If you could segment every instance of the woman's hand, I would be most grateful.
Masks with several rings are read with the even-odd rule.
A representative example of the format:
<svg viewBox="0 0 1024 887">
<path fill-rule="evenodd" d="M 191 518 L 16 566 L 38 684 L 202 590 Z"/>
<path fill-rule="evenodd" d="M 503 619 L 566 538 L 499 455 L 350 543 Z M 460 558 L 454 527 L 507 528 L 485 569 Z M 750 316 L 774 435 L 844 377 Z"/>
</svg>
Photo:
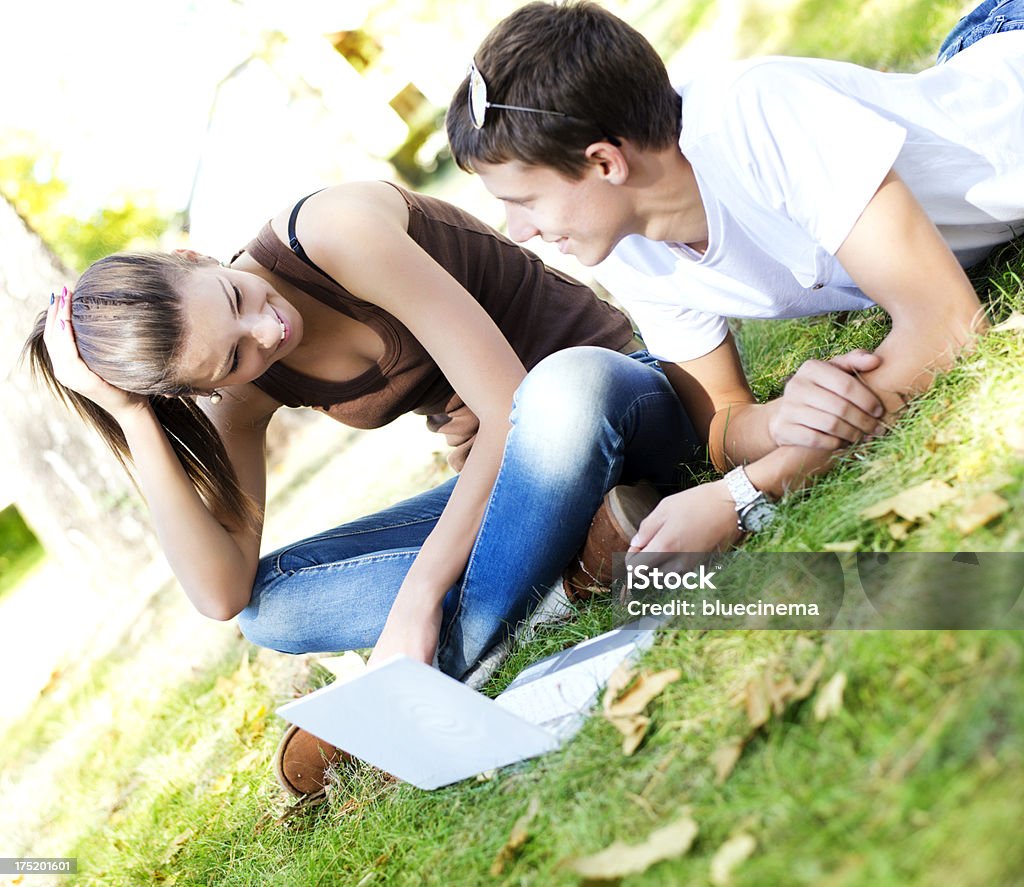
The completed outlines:
<svg viewBox="0 0 1024 887">
<path fill-rule="evenodd" d="M 141 395 L 131 394 L 108 383 L 90 369 L 82 359 L 76 344 L 71 315 L 71 303 L 73 296 L 65 287 L 62 293 L 50 306 L 47 313 L 43 339 L 57 380 L 65 387 L 87 398 L 116 418 L 121 413 L 146 403 L 148 399 Z"/>
<path fill-rule="evenodd" d="M 442 619 L 442 603 L 423 605 L 421 596 L 401 590 L 391 609 L 384 627 L 368 661 L 368 666 L 375 666 L 396 654 L 403 654 L 428 665 L 432 664 L 438 643 Z"/>
</svg>

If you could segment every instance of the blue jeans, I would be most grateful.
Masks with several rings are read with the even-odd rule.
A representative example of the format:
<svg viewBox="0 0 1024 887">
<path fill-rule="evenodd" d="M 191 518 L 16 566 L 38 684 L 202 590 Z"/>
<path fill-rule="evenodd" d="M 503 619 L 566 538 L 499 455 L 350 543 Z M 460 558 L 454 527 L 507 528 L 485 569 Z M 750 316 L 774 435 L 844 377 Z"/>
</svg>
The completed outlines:
<svg viewBox="0 0 1024 887">
<path fill-rule="evenodd" d="M 970 13 L 962 18 L 942 43 L 937 58 L 938 63 L 946 62 L 954 55 L 986 36 L 1003 31 L 1024 29 L 1024 0 L 985 0 Z"/>
<path fill-rule="evenodd" d="M 445 596 L 437 662 L 443 671 L 458 678 L 527 615 L 582 545 L 591 520 L 605 493 L 617 483 L 649 479 L 668 493 L 678 489 L 683 463 L 694 461 L 700 451 L 693 428 L 668 381 L 647 352 L 626 355 L 596 347 L 576 347 L 548 356 L 529 373 L 516 393 L 503 460 L 464 573 Z M 369 648 L 375 643 L 407 571 L 444 508 L 455 483 L 454 479 L 384 510 L 289 545 L 261 559 L 250 603 L 237 619 L 244 635 L 255 644 L 293 653 Z"/>
</svg>

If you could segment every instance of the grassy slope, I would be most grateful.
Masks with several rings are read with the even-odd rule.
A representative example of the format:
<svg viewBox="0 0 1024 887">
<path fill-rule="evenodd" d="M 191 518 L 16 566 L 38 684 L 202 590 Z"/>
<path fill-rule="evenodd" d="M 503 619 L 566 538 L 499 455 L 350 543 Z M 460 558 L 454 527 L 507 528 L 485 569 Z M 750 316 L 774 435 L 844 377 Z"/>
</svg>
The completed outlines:
<svg viewBox="0 0 1024 887">
<path fill-rule="evenodd" d="M 647 658 L 650 667 L 679 667 L 684 675 L 654 704 L 652 731 L 636 756 L 623 758 L 615 731 L 596 718 L 571 745 L 556 754 L 503 771 L 493 780 L 422 793 L 364 770 L 342 774 L 327 806 L 287 816 L 267 765 L 282 725 L 266 712 L 308 680 L 280 657 L 232 643 L 167 695 L 125 694 L 133 672 L 131 659 L 110 660 L 73 688 L 41 703 L 0 746 L 8 781 L 102 708 L 101 727 L 74 735 L 35 851 L 80 856 L 83 884 L 571 884 L 577 881 L 559 865 L 568 856 L 597 850 L 614 840 L 639 840 L 689 806 L 701 830 L 691 854 L 656 866 L 625 884 L 705 884 L 715 849 L 737 828 L 754 835 L 759 848 L 733 877 L 736 885 L 797 884 L 856 885 L 1011 885 L 1024 869 L 1024 852 L 1016 830 L 1024 784 L 1024 709 L 1021 705 L 1024 638 L 1011 632 L 876 632 L 819 634 L 790 632 L 669 632 Z M 1023 548 L 1022 455 L 1013 448 L 1024 426 L 1023 333 L 996 333 L 912 409 L 895 433 L 863 449 L 807 495 L 789 500 L 780 530 L 759 545 L 788 550 L 814 550 L 829 542 L 852 541 L 865 549 L 1012 550 Z M 1013 509 L 965 541 L 952 529 L 953 505 L 898 544 L 883 527 L 857 517 L 862 505 L 931 474 L 945 477 L 969 491 L 997 487 Z M 827 319 L 798 323 L 746 324 L 739 336 L 759 394 L 769 396 L 802 359 L 877 341 L 885 329 L 879 316 L 860 315 L 844 326 Z M 813 699 L 790 706 L 751 736 L 739 764 L 723 785 L 716 785 L 709 756 L 731 737 L 751 734 L 737 697 L 750 679 L 764 673 L 802 675 L 823 654 L 826 679 L 841 670 L 848 679 L 842 710 L 822 723 L 813 717 Z M 998 316 L 1024 310 L 1023 257 L 1011 250 L 992 261 L 981 284 Z M 606 627 L 610 610 L 600 603 L 584 608 L 575 624 L 546 632 L 516 656 L 498 683 L 525 661 Z M 487 870 L 515 821 L 535 796 L 541 806 L 522 854 L 503 876 L 492 878 Z M 147 644 L 159 647 L 163 636 L 157 619 Z M 904 58 L 902 43 L 885 58 Z M 841 20 L 829 32 L 848 33 Z"/>
</svg>

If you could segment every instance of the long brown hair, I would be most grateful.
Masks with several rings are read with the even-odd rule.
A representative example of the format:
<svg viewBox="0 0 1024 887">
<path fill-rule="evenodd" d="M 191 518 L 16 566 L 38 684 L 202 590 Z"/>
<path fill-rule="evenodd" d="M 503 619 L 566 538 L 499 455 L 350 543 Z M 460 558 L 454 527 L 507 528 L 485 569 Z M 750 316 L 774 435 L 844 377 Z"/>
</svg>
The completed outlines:
<svg viewBox="0 0 1024 887">
<path fill-rule="evenodd" d="M 78 280 L 72 301 L 72 324 L 79 353 L 90 369 L 111 385 L 132 393 L 148 396 L 158 420 L 187 476 L 219 521 L 234 528 L 259 526 L 260 514 L 255 502 L 242 489 L 216 428 L 195 402 L 196 392 L 181 381 L 179 361 L 185 338 L 185 320 L 178 285 L 196 265 L 183 255 L 159 253 L 119 253 L 95 262 Z M 46 315 L 44 311 L 37 319 L 23 350 L 37 379 L 43 381 L 56 396 L 75 409 L 97 431 L 129 473 L 132 457 L 123 432 L 115 418 L 90 400 L 62 385 L 56 378 L 43 337 Z"/>
</svg>

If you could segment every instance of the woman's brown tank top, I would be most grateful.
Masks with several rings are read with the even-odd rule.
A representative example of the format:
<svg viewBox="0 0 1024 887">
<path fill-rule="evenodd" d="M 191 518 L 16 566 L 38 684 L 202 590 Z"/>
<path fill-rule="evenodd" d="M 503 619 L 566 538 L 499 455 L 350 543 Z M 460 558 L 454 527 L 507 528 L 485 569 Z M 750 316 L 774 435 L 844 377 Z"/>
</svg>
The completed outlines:
<svg viewBox="0 0 1024 887">
<path fill-rule="evenodd" d="M 494 321 L 527 369 L 557 350 L 576 345 L 593 345 L 618 350 L 626 349 L 634 334 L 625 315 L 598 299 L 588 287 L 544 265 L 540 259 L 454 205 L 395 186 L 409 206 L 408 235 L 478 301 Z M 286 406 L 313 406 L 352 428 L 378 428 L 411 411 L 427 416 L 428 429 L 442 432 L 453 449 L 447 459 L 457 471 L 463 466 L 479 425 L 475 415 L 469 410 L 427 352 L 400 321 L 377 306 L 355 296 L 309 262 L 296 240 L 293 249 L 279 239 L 268 222 L 244 250 L 259 264 L 321 302 L 371 327 L 382 339 L 386 350 L 376 366 L 346 382 L 329 382 L 304 375 L 277 363 L 253 383 Z M 452 349 L 460 347 L 458 320 L 450 319 Z"/>
</svg>

